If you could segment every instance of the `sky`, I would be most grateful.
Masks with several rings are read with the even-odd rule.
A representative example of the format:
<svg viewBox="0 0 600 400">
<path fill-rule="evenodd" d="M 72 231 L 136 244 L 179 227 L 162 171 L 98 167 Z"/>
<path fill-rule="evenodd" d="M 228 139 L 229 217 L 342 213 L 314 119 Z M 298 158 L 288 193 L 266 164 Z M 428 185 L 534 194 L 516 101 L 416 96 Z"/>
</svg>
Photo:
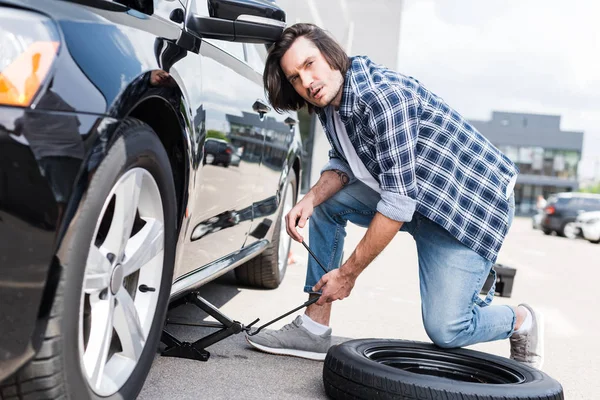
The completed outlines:
<svg viewBox="0 0 600 400">
<path fill-rule="evenodd" d="M 600 2 L 577 0 L 567 1 L 545 0 L 485 0 L 403 0 L 398 57 L 398 70 L 407 75 L 412 75 L 437 94 L 468 119 L 490 120 L 492 111 L 502 111 L 561 115 L 561 130 L 584 132 L 583 154 L 579 169 L 580 179 L 600 178 L 600 31 L 597 27 L 600 13 Z"/>
</svg>

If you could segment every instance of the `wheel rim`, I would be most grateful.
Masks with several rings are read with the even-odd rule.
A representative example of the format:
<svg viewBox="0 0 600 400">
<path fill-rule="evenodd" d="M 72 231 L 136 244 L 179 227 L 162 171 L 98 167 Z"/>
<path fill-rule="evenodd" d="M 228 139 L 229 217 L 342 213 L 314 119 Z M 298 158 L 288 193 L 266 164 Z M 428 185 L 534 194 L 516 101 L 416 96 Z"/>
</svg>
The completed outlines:
<svg viewBox="0 0 600 400">
<path fill-rule="evenodd" d="M 504 365 L 487 360 L 483 360 L 458 354 L 424 349 L 409 349 L 398 347 L 389 347 L 383 348 L 379 347 L 365 350 L 364 355 L 373 361 L 409 372 L 424 375 L 450 379 L 457 381 L 490 384 L 508 384 L 521 383 L 526 379 L 522 374 Z"/>
<path fill-rule="evenodd" d="M 79 351 L 82 369 L 90 387 L 100 396 L 109 396 L 118 391 L 127 381 L 136 367 L 144 348 L 153 321 L 159 295 L 164 259 L 164 218 L 162 202 L 157 183 L 149 172 L 140 168 L 134 168 L 125 173 L 115 184 L 104 204 L 94 234 L 86 264 L 79 318 Z M 139 289 L 144 284 L 149 290 Z"/>
<path fill-rule="evenodd" d="M 574 239 L 576 236 L 576 227 L 575 223 L 571 222 L 566 224 L 563 230 L 565 237 L 569 238 L 570 239 Z"/>
<path fill-rule="evenodd" d="M 286 190 L 280 224 L 280 230 L 278 254 L 278 268 L 281 275 L 287 264 L 288 255 L 291 244 L 291 237 L 287 234 L 285 217 L 293 207 L 294 203 L 293 194 L 294 196 L 292 184 L 287 184 Z"/>
</svg>

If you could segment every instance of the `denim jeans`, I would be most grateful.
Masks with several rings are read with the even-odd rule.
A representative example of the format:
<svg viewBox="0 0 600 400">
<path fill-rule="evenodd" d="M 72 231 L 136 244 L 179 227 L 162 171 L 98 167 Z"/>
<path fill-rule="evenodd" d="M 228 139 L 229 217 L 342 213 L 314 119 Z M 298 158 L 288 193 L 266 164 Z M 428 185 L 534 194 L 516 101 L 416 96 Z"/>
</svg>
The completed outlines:
<svg viewBox="0 0 600 400">
<path fill-rule="evenodd" d="M 416 212 L 410 222 L 405 222 L 400 230 L 409 233 L 416 242 L 418 257 L 422 316 L 425 329 L 432 342 L 441 347 L 450 348 L 461 347 L 478 343 L 508 338 L 513 333 L 516 317 L 513 308 L 504 305 L 496 306 L 490 305 L 493 295 L 493 287 L 484 301 L 478 296 L 492 267 L 491 262 L 457 240 L 439 225 Z M 380 198 L 379 194 L 359 180 L 341 190 L 325 202 L 316 207 L 309 221 L 309 241 L 311 249 L 328 270 L 340 267 L 346 233 L 345 228 L 348 221 L 367 228 L 376 212 L 376 206 Z M 309 255 L 305 292 L 310 292 L 324 273 L 320 266 Z M 510 224 L 514 214 L 514 197 L 511 195 L 511 209 Z"/>
</svg>

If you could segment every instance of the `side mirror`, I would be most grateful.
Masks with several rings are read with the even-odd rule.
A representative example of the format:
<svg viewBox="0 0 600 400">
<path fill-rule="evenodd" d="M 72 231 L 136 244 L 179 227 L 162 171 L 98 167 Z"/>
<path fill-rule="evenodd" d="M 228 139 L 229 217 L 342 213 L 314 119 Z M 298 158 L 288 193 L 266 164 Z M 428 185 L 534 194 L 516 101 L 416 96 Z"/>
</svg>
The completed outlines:
<svg viewBox="0 0 600 400">
<path fill-rule="evenodd" d="M 209 17 L 199 16 L 193 13 L 189 16 L 186 26 L 191 33 L 201 38 L 209 38 L 230 41 L 267 44 L 275 41 L 279 38 L 285 27 L 285 12 L 274 3 L 268 0 L 208 0 Z"/>
</svg>

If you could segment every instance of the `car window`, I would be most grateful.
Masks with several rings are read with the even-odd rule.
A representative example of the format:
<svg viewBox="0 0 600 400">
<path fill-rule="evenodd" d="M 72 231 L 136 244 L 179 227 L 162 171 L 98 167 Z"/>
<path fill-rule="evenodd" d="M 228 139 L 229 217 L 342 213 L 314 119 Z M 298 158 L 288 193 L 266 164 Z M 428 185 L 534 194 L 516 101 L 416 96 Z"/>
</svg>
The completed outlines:
<svg viewBox="0 0 600 400">
<path fill-rule="evenodd" d="M 170 22 L 183 28 L 183 23 L 175 23 L 170 17 L 173 12 L 177 9 L 181 9 L 182 15 L 184 12 L 184 8 L 182 4 L 178 1 L 158 0 L 153 0 L 154 8 L 154 15 L 160 17 L 165 20 Z"/>
<path fill-rule="evenodd" d="M 592 198 L 586 198 L 585 197 L 583 206 L 584 204 L 585 209 L 594 210 L 600 208 L 600 199 Z"/>
<path fill-rule="evenodd" d="M 249 65 L 256 71 L 262 74 L 264 71 L 266 56 L 266 50 L 263 45 L 247 43 L 245 46 L 246 48 L 246 60 Z"/>
</svg>

